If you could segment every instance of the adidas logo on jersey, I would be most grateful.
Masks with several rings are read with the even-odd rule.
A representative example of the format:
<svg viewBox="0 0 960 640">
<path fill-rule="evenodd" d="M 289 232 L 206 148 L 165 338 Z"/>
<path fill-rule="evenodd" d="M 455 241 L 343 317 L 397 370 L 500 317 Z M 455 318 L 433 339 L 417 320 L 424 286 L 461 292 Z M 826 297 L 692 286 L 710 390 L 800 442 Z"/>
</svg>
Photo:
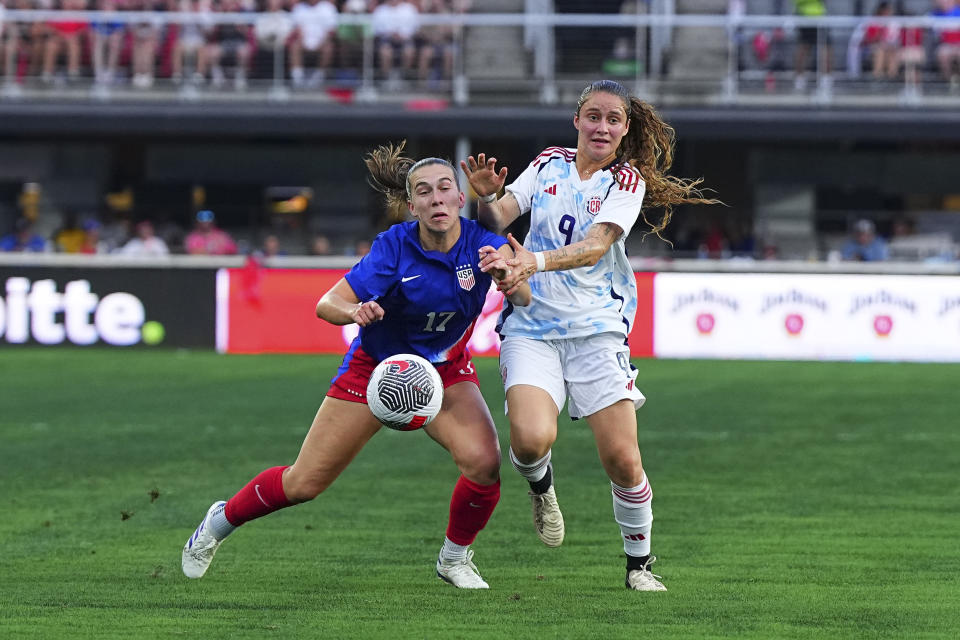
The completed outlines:
<svg viewBox="0 0 960 640">
<path fill-rule="evenodd" d="M 557 185 L 555 184 L 542 191 L 545 193 L 552 195 L 556 195 L 557 189 Z"/>
</svg>

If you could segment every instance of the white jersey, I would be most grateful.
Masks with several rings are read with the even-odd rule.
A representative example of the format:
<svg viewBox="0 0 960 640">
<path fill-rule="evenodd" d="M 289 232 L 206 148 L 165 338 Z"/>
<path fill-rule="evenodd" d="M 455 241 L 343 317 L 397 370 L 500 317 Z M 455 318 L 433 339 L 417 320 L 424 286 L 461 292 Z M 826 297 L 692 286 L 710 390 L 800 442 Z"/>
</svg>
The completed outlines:
<svg viewBox="0 0 960 640">
<path fill-rule="evenodd" d="M 529 280 L 533 296 L 532 303 L 524 308 L 507 303 L 501 315 L 498 330 L 502 335 L 555 339 L 580 337 L 605 332 L 615 332 L 627 336 L 632 328 L 637 306 L 636 280 L 626 255 L 624 241 L 639 215 L 645 191 L 645 184 L 638 170 L 624 164 L 616 164 L 598 171 L 588 180 L 581 180 L 575 165 L 575 149 L 550 147 L 540 154 L 507 189 L 516 198 L 521 214 L 531 211 L 530 230 L 523 244 L 529 251 L 545 251 L 560 248 L 583 239 L 591 225 L 602 222 L 613 223 L 624 231 L 596 265 L 561 271 L 537 272 Z"/>
</svg>

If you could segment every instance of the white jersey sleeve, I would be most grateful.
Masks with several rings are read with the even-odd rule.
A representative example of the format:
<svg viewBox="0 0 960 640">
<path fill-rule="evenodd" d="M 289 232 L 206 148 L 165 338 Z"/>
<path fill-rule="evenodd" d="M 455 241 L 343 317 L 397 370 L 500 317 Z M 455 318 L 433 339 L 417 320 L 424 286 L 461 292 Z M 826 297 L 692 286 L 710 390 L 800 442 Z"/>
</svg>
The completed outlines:
<svg viewBox="0 0 960 640">
<path fill-rule="evenodd" d="M 594 224 L 605 222 L 617 225 L 623 232 L 622 238 L 626 238 L 639 217 L 645 192 L 645 183 L 637 170 L 630 167 L 625 167 L 616 172 L 617 182 L 611 187 L 609 195 L 603 202 L 599 212 L 594 220 Z"/>
</svg>

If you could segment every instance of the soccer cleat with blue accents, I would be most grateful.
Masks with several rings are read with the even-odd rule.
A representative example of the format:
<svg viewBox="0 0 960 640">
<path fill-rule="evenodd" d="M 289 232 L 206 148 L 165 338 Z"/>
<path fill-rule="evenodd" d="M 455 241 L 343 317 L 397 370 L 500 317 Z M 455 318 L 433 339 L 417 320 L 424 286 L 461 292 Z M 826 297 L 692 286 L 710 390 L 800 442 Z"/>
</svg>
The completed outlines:
<svg viewBox="0 0 960 640">
<path fill-rule="evenodd" d="M 199 578 L 203 576 L 209 567 L 216 552 L 222 541 L 215 537 L 210 526 L 210 519 L 216 510 L 227 503 L 224 501 L 219 501 L 211 505 L 202 521 L 183 547 L 182 554 L 182 571 L 189 578 Z"/>
</svg>

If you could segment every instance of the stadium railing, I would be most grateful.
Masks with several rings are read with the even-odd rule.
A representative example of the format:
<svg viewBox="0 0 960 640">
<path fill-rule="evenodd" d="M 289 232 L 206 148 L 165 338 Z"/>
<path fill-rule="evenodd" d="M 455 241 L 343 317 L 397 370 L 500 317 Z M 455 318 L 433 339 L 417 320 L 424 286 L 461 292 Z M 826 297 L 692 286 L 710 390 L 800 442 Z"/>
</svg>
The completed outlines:
<svg viewBox="0 0 960 640">
<path fill-rule="evenodd" d="M 636 272 L 659 272 L 837 274 L 909 275 L 960 275 L 960 262 L 899 262 L 895 261 L 877 262 L 840 262 L 791 260 L 631 258 L 631 264 Z M 121 268 L 144 268 L 207 269 L 243 267 L 248 256 L 204 256 L 172 255 L 162 258 L 143 258 L 112 254 L 100 255 L 85 255 L 46 253 L 0 253 L 0 267 L 71 267 L 101 269 Z M 352 256 L 277 256 L 262 261 L 264 267 L 300 269 L 307 268 L 350 268 L 359 258 Z"/>
<path fill-rule="evenodd" d="M 605 76 L 621 80 L 639 95 L 662 104 L 739 105 L 941 106 L 954 109 L 960 100 L 960 87 L 937 74 L 935 56 L 928 55 L 915 85 L 904 80 L 876 83 L 863 74 L 863 26 L 868 22 L 921 28 L 928 34 L 925 48 L 932 49 L 931 34 L 943 28 L 960 29 L 960 18 L 839 16 L 806 18 L 790 15 L 676 15 L 667 3 L 653 3 L 664 8 L 662 13 L 604 14 L 513 13 L 509 14 L 420 15 L 420 25 L 457 25 L 453 77 L 436 79 L 420 87 L 411 77 L 405 84 L 390 86 L 378 72 L 369 15 L 340 14 L 339 24 L 364 26 L 362 61 L 359 69 L 336 69 L 318 90 L 291 92 L 286 71 L 286 52 L 280 40 L 242 91 L 217 90 L 185 82 L 177 87 L 161 74 L 150 91 L 138 91 L 123 83 L 95 84 L 89 66 L 81 83 L 42 82 L 11 62 L 9 39 L 16 23 L 87 22 L 169 25 L 255 24 L 262 13 L 104 12 L 94 11 L 6 10 L 0 17 L 6 54 L 0 99 L 225 101 L 230 100 L 387 102 L 436 99 L 455 104 L 510 103 L 552 104 L 571 101 L 586 82 Z M 830 65 L 822 52 L 812 57 L 812 81 L 806 90 L 793 83 L 793 55 L 784 56 L 787 63 L 772 67 L 754 45 L 756 35 L 777 32 L 792 55 L 798 29 L 816 27 L 820 43 L 833 42 Z M 500 47 L 504 40 L 480 38 L 498 30 L 507 31 L 516 49 Z M 519 52 L 520 58 L 503 65 L 503 55 Z"/>
</svg>

